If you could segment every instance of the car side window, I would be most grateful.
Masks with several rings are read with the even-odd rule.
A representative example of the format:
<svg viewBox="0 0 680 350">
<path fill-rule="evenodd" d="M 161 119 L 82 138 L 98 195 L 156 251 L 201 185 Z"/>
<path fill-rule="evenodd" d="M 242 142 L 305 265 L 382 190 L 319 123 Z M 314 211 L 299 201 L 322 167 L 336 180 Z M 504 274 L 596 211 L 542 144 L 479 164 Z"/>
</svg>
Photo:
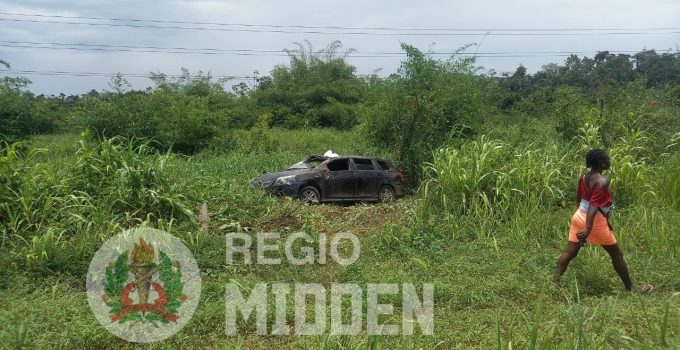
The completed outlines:
<svg viewBox="0 0 680 350">
<path fill-rule="evenodd" d="M 375 170 L 375 169 L 371 160 L 370 159 L 360 158 L 353 158 L 353 161 L 356 168 L 356 170 Z"/>
<path fill-rule="evenodd" d="M 378 163 L 383 170 L 390 170 L 391 168 L 391 166 L 387 161 L 383 160 L 377 160 Z"/>
<path fill-rule="evenodd" d="M 327 166 L 330 171 L 338 171 L 349 170 L 349 159 L 347 158 L 342 158 L 344 159 L 339 159 L 331 161 L 327 163 Z"/>
</svg>

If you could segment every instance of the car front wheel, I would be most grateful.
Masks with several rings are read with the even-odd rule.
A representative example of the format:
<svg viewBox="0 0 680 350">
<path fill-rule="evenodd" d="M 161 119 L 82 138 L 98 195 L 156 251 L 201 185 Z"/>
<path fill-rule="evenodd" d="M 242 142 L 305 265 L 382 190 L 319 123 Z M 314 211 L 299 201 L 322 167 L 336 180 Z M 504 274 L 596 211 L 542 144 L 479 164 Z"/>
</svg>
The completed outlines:
<svg viewBox="0 0 680 350">
<path fill-rule="evenodd" d="M 307 186 L 303 188 L 302 188 L 300 192 L 299 199 L 305 202 L 310 203 L 316 204 L 320 203 L 320 196 L 319 192 L 315 187 L 311 186 Z"/>
<path fill-rule="evenodd" d="M 379 188 L 378 198 L 379 202 L 391 202 L 395 201 L 396 197 L 394 190 L 389 186 L 385 185 Z"/>
</svg>

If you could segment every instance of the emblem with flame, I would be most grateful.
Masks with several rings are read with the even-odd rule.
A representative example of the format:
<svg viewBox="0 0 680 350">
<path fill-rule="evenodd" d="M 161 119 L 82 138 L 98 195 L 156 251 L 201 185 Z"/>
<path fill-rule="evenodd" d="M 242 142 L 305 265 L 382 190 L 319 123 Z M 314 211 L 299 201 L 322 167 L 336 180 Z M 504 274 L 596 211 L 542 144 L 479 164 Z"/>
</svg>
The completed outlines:
<svg viewBox="0 0 680 350">
<path fill-rule="evenodd" d="M 106 267 L 106 277 L 104 284 L 102 299 L 110 309 L 110 316 L 111 322 L 123 324 L 129 322 L 176 323 L 179 317 L 177 310 L 187 299 L 187 295 L 183 293 L 183 285 L 179 261 L 172 261 L 167 254 L 159 250 L 157 256 L 154 247 L 140 238 L 139 243 L 135 243 L 131 251 L 126 251 L 120 255 Z"/>
</svg>

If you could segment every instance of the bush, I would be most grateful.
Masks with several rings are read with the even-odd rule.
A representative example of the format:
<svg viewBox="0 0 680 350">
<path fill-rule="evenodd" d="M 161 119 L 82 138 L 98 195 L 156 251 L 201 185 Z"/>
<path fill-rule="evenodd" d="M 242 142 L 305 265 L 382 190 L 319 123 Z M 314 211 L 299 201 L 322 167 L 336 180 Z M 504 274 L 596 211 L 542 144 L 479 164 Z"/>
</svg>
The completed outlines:
<svg viewBox="0 0 680 350">
<path fill-rule="evenodd" d="M 129 138 L 140 138 L 155 139 L 163 150 L 171 149 L 183 153 L 193 153 L 206 148 L 210 145 L 224 126 L 224 121 L 217 112 L 210 110 L 210 98 L 169 92 L 156 91 L 148 94 L 140 92 L 130 92 L 122 94 L 109 94 L 102 98 L 89 97 L 84 100 L 73 114 L 74 121 L 79 127 L 89 128 L 106 137 L 123 136 Z"/>
<path fill-rule="evenodd" d="M 580 128 L 587 123 L 592 123 L 596 121 L 596 110 L 587 102 L 586 97 L 579 89 L 568 86 L 560 86 L 555 91 L 555 99 L 552 108 L 556 131 L 561 135 L 563 140 L 570 141 L 577 136 Z"/>
<path fill-rule="evenodd" d="M 278 141 L 272 137 L 272 132 L 268 125 L 270 120 L 270 115 L 261 115 L 256 126 L 248 130 L 235 130 L 233 134 L 233 143 L 234 141 L 236 151 L 243 153 L 268 153 L 274 151 L 279 148 Z"/>
<path fill-rule="evenodd" d="M 453 137 L 469 137 L 481 122 L 482 96 L 478 77 L 474 75 L 473 60 L 454 57 L 447 61 L 440 61 L 428 57 L 413 47 L 405 44 L 401 46 L 407 55 L 407 60 L 403 62 L 398 74 L 372 86 L 373 102 L 366 107 L 361 126 L 364 134 L 374 145 L 388 149 L 396 149 L 399 166 L 406 171 L 408 181 L 418 181 L 422 162 L 429 161 L 433 151 Z"/>
<path fill-rule="evenodd" d="M 272 114 L 271 126 L 287 128 L 307 128 L 311 127 L 349 129 L 356 125 L 358 108 L 364 97 L 366 85 L 356 74 L 356 68 L 346 63 L 345 58 L 352 50 L 341 53 L 342 45 L 339 41 L 331 42 L 323 51 L 315 51 L 307 40 L 306 45 L 296 43 L 298 49 L 286 50 L 290 58 L 290 65 L 279 65 L 272 70 L 270 79 L 262 80 L 250 96 L 261 110 Z"/>
</svg>

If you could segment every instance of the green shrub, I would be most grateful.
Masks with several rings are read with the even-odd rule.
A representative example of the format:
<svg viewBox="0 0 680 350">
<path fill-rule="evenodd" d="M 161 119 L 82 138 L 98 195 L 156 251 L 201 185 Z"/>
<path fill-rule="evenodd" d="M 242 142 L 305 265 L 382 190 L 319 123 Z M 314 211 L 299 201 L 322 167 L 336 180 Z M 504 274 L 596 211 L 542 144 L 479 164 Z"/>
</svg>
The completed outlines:
<svg viewBox="0 0 680 350">
<path fill-rule="evenodd" d="M 585 95 L 579 89 L 568 86 L 560 86 L 555 90 L 554 95 L 555 100 L 552 105 L 553 117 L 556 124 L 555 128 L 565 141 L 570 141 L 578 135 L 579 129 L 586 123 L 593 123 L 596 119 L 596 110 L 588 102 Z"/>
<path fill-rule="evenodd" d="M 235 151 L 242 153 L 269 153 L 279 148 L 279 142 L 273 138 L 271 129 L 269 128 L 270 116 L 265 114 L 260 117 L 257 124 L 252 128 L 248 130 L 235 130 L 233 133 L 233 141 L 235 145 Z"/>
<path fill-rule="evenodd" d="M 37 100 L 34 95 L 24 89 L 30 82 L 21 78 L 12 78 L 4 77 L 0 82 L 0 142 L 13 142 L 28 136 L 54 131 L 57 127 L 58 119 L 46 107 L 46 102 Z"/>
<path fill-rule="evenodd" d="M 80 127 L 89 128 L 105 137 L 123 136 L 129 138 L 140 138 L 153 139 L 165 150 L 170 149 L 183 153 L 193 153 L 206 148 L 215 140 L 224 124 L 224 118 L 210 108 L 210 99 L 206 97 L 159 91 L 155 91 L 147 94 L 142 92 L 135 91 L 122 94 L 109 94 L 102 98 L 89 97 L 84 100 L 73 114 L 72 118 L 74 123 Z"/>
<path fill-rule="evenodd" d="M 168 162 L 171 154 L 160 154 L 151 148 L 148 141 L 122 138 L 123 137 L 103 138 L 96 142 L 92 141 L 86 132 L 78 148 L 76 162 L 69 183 L 70 191 L 87 194 L 101 208 L 107 208 L 112 216 L 130 216 L 144 220 L 150 216 L 156 219 L 170 220 L 174 217 L 193 217 L 192 211 L 187 208 L 185 196 L 175 192 L 167 174 Z"/>
<path fill-rule="evenodd" d="M 396 150 L 397 162 L 407 175 L 407 181 L 416 183 L 420 176 L 421 164 L 431 159 L 432 152 L 453 138 L 469 137 L 477 128 L 481 121 L 484 109 L 481 79 L 475 75 L 474 60 L 469 58 L 460 58 L 455 56 L 445 61 L 434 59 L 421 52 L 413 46 L 402 44 L 402 49 L 406 52 L 407 58 L 400 67 L 399 74 L 378 82 L 372 88 L 373 97 L 363 113 L 361 129 L 365 136 L 376 146 Z"/>
<path fill-rule="evenodd" d="M 358 107 L 363 99 L 367 84 L 356 74 L 356 68 L 348 64 L 345 58 L 352 50 L 341 52 L 342 42 L 333 40 L 323 51 L 315 51 L 310 42 L 306 40 L 305 44 L 296 43 L 297 49 L 285 50 L 290 58 L 289 65 L 277 65 L 271 72 L 271 79 L 262 80 L 250 96 L 261 110 L 272 115 L 271 126 L 286 128 L 308 128 L 312 127 L 346 129 L 354 127 L 357 122 Z"/>
</svg>

